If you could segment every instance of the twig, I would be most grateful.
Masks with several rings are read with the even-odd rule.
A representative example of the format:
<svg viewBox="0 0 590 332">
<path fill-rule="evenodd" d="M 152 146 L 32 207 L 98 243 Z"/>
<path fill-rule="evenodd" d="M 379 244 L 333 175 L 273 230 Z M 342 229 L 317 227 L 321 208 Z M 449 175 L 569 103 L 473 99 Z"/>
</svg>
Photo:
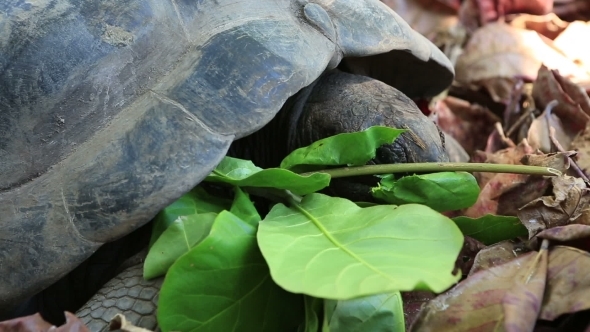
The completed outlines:
<svg viewBox="0 0 590 332">
<path fill-rule="evenodd" d="M 523 174 L 547 176 L 558 176 L 562 174 L 559 170 L 548 167 L 502 164 L 480 163 L 438 163 L 432 162 L 430 163 L 387 164 L 379 165 L 370 165 L 329 169 L 311 172 L 301 173 L 302 176 L 308 176 L 315 173 L 324 173 L 328 174 L 333 178 L 337 178 L 357 176 L 386 174 L 399 173 L 421 173 L 451 171 L 482 172 Z"/>
<path fill-rule="evenodd" d="M 514 142 L 507 136 L 505 134 L 503 130 L 503 128 L 499 122 L 496 122 L 495 124 L 495 128 L 499 135 L 502 141 L 509 147 L 514 147 L 516 146 Z"/>
<path fill-rule="evenodd" d="M 506 133 L 508 137 L 512 135 L 514 131 L 520 127 L 532 114 L 534 111 L 533 107 L 525 110 L 525 114 L 524 112 L 511 127 L 510 127 Z"/>
<path fill-rule="evenodd" d="M 553 144 L 554 144 L 558 151 L 564 153 L 564 154 L 573 170 L 582 178 L 587 185 L 590 184 L 590 180 L 588 178 L 577 164 L 573 158 L 571 158 L 569 154 L 566 153 L 569 152 L 565 150 L 559 142 L 555 136 L 555 129 L 552 125 L 549 128 L 549 136 Z"/>
</svg>

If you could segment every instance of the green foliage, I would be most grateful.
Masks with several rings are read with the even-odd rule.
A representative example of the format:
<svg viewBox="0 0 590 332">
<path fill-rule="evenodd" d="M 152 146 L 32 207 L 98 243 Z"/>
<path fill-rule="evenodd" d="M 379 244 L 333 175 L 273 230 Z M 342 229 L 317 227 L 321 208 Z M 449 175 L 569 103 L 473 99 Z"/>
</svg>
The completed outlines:
<svg viewBox="0 0 590 332">
<path fill-rule="evenodd" d="M 461 230 L 465 236 L 468 236 L 480 241 L 486 245 L 490 245 L 496 243 L 521 236 L 528 237 L 528 232 L 526 228 L 516 216 L 509 216 L 487 215 L 476 219 L 461 216 L 453 218 L 453 220 Z"/>
<path fill-rule="evenodd" d="M 234 215 L 243 220 L 252 226 L 257 227 L 258 223 L 261 219 L 259 214 L 254 205 L 250 199 L 248 194 L 242 191 L 239 187 L 235 187 L 235 193 L 234 200 L 232 206 L 230 210 Z"/>
<path fill-rule="evenodd" d="M 391 175 L 385 176 L 381 181 L 379 187 L 371 189 L 374 197 L 383 201 L 394 204 L 400 204 L 416 203 L 426 205 L 438 211 L 451 211 L 466 208 L 474 204 L 478 197 L 480 189 L 474 177 L 470 173 L 464 172 L 442 172 L 422 175 L 407 176 L 397 180 Z"/>
<path fill-rule="evenodd" d="M 268 268 L 256 244 L 256 227 L 244 221 L 227 211 L 223 211 L 218 215 L 213 224 L 210 235 L 187 253 L 182 256 L 170 267 L 160 292 L 158 311 L 158 322 L 163 331 L 266 331 L 270 332 L 291 330 L 296 328 L 303 319 L 303 296 L 288 293 L 275 284 L 269 274 Z"/>
<path fill-rule="evenodd" d="M 144 264 L 144 278 L 151 279 L 165 274 L 173 263 L 183 254 L 187 252 L 208 235 L 214 221 L 218 214 L 209 212 L 200 214 L 196 213 L 191 215 L 178 217 L 162 234 L 151 247 Z"/>
<path fill-rule="evenodd" d="M 249 161 L 226 157 L 205 180 L 234 187 L 234 202 L 209 195 L 198 187 L 158 214 L 152 237 L 152 246 L 145 264 L 144 274 L 149 278 L 167 273 L 159 298 L 158 321 L 163 331 L 279 331 L 320 332 L 367 331 L 404 331 L 404 321 L 399 291 L 412 290 L 443 291 L 458 280 L 460 274 L 453 275 L 454 264 L 463 242 L 462 232 L 488 243 L 523 234 L 523 226 L 510 219 L 482 219 L 455 218 L 455 222 L 435 211 L 455 210 L 469 206 L 477 199 L 479 188 L 470 174 L 457 172 L 409 176 L 395 181 L 393 176 L 385 176 L 374 192 L 375 197 L 401 206 L 358 203 L 314 193 L 330 184 L 330 174 L 319 173 L 303 176 L 293 173 L 340 165 L 360 165 L 375 157 L 375 148 L 392 141 L 403 131 L 381 127 L 373 127 L 361 133 L 337 135 L 293 152 L 280 165 L 285 169 L 261 169 Z M 289 204 L 276 204 L 263 220 L 244 190 Z"/>
<path fill-rule="evenodd" d="M 206 213 L 210 212 L 217 213 L 230 208 L 231 204 L 231 200 L 225 199 L 210 195 L 201 187 L 196 187 L 173 203 L 158 213 L 154 220 L 150 243 L 151 247 L 164 231 L 167 228 L 180 216 L 187 216 L 200 213 Z"/>
<path fill-rule="evenodd" d="M 393 293 L 379 294 L 348 300 L 325 300 L 325 327 L 324 332 L 354 332 L 377 331 L 404 331 L 405 327 L 405 322 L 401 295 L 398 291 Z"/>
<path fill-rule="evenodd" d="M 262 169 L 256 166 L 250 161 L 229 157 L 225 157 L 213 172 L 206 179 L 205 181 L 225 183 L 237 186 L 248 187 L 274 188 L 288 190 L 298 195 L 303 195 L 317 191 L 328 186 L 330 181 L 330 175 L 318 173 L 308 176 L 304 176 L 297 174 L 285 169 L 274 168 L 268 169 Z"/>
<path fill-rule="evenodd" d="M 375 157 L 377 148 L 385 144 L 391 144 L 404 130 L 378 126 L 373 126 L 361 132 L 349 133 L 343 133 L 314 142 L 310 146 L 300 148 L 292 152 L 282 160 L 280 167 L 298 172 L 303 172 L 325 168 L 322 166 L 335 166 L 339 165 L 358 166 L 363 165 L 367 162 Z"/>
<path fill-rule="evenodd" d="M 278 203 L 260 224 L 258 234 L 258 244 L 270 268 L 274 280 L 286 290 L 328 299 L 348 299 L 361 296 L 400 290 L 407 291 L 417 289 L 441 292 L 456 282 L 460 276 L 452 274 L 455 262 L 463 243 L 463 235 L 450 219 L 423 205 L 408 205 L 400 206 L 382 205 L 363 209 L 346 199 L 329 197 L 321 194 L 311 194 L 290 208 Z"/>
<path fill-rule="evenodd" d="M 304 296 L 305 321 L 298 329 L 299 332 L 318 332 L 320 327 L 320 318 L 322 314 L 323 310 L 324 301 L 325 300 L 309 296 Z"/>
</svg>

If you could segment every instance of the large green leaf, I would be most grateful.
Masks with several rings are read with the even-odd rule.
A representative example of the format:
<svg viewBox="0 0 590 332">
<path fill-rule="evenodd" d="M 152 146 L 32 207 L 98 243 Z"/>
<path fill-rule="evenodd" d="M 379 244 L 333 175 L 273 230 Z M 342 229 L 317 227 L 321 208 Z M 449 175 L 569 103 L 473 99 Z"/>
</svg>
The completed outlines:
<svg viewBox="0 0 590 332">
<path fill-rule="evenodd" d="M 425 206 L 410 204 L 397 207 L 389 205 L 361 208 L 348 200 L 317 194 L 305 196 L 301 203 L 289 208 L 282 204 L 277 204 L 260 224 L 258 235 L 259 246 L 270 268 L 273 279 L 283 288 L 294 293 L 302 293 L 317 297 L 331 299 L 346 299 L 373 294 L 416 289 L 441 292 L 456 282 L 460 276 L 451 274 L 463 242 L 463 236 L 452 220 Z"/>
<path fill-rule="evenodd" d="M 318 173 L 307 176 L 303 176 L 284 169 L 274 168 L 266 169 L 262 169 L 256 166 L 250 161 L 229 157 L 225 157 L 212 173 L 205 179 L 206 181 L 226 183 L 243 187 L 258 187 L 284 189 L 289 190 L 298 195 L 303 195 L 317 191 L 328 186 L 330 181 L 330 176 L 327 174 Z"/>
<path fill-rule="evenodd" d="M 528 232 L 526 228 L 517 217 L 511 216 L 505 216 L 489 215 L 489 214 L 476 219 L 462 216 L 453 218 L 454 221 L 465 236 L 468 236 L 480 241 L 486 245 L 490 245 L 496 243 L 521 236 L 528 237 Z"/>
<path fill-rule="evenodd" d="M 480 190 L 476 180 L 470 173 L 464 172 L 440 172 L 421 175 L 406 176 L 396 181 L 392 175 L 383 178 L 380 183 L 379 187 L 372 188 L 372 194 L 376 198 L 389 203 L 398 205 L 412 203 L 424 204 L 438 211 L 448 211 L 466 208 L 474 204 L 478 197 Z"/>
<path fill-rule="evenodd" d="M 157 315 L 160 328 L 164 331 L 246 331 L 267 331 L 272 332 L 294 330 L 304 320 L 303 305 L 303 296 L 287 293 L 274 283 L 269 274 L 268 267 L 260 253 L 256 243 L 256 227 L 238 218 L 227 210 L 218 215 L 207 238 L 177 260 L 169 270 L 160 292 Z"/>
<path fill-rule="evenodd" d="M 182 255 L 188 251 L 207 236 L 218 213 L 192 214 L 185 216 L 178 217 L 162 234 L 151 247 L 146 258 L 144 265 L 144 278 L 149 279 L 157 277 L 165 274 L 173 263 Z"/>
<path fill-rule="evenodd" d="M 199 213 L 206 213 L 211 212 L 218 213 L 223 210 L 229 209 L 231 205 L 231 200 L 221 198 L 210 195 L 201 187 L 197 187 L 186 194 L 158 213 L 154 221 L 150 242 L 150 246 L 153 245 L 158 238 L 168 226 L 172 224 L 178 217 L 191 215 Z"/>
<path fill-rule="evenodd" d="M 376 149 L 385 144 L 391 144 L 404 130 L 387 127 L 377 126 L 373 126 L 361 132 L 349 133 L 344 133 L 333 136 L 317 141 L 306 147 L 300 148 L 292 152 L 282 160 L 280 167 L 300 172 L 317 169 L 317 167 L 307 167 L 311 165 L 333 166 L 340 165 L 359 166 L 364 164 L 375 157 L 376 153 Z"/>
<path fill-rule="evenodd" d="M 380 294 L 357 298 L 349 300 L 325 300 L 325 317 L 329 328 L 329 332 L 359 332 L 372 331 L 395 332 L 403 332 L 405 329 L 405 324 L 402 299 L 400 292 L 392 292 L 394 293 Z"/>
</svg>

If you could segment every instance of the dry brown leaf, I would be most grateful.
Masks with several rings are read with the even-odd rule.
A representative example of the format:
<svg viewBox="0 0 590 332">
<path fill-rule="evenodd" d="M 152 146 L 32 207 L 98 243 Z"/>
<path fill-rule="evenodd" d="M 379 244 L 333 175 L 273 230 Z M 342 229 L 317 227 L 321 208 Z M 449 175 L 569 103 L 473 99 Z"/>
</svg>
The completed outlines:
<svg viewBox="0 0 590 332">
<path fill-rule="evenodd" d="M 522 29 L 532 30 L 552 40 L 554 40 L 559 34 L 565 30 L 569 23 L 561 20 L 558 16 L 553 13 L 550 13 L 546 15 L 531 15 L 525 14 L 519 15 L 510 22 L 511 26 Z"/>
<path fill-rule="evenodd" d="M 460 253 L 459 254 L 455 266 L 456 269 L 460 269 L 463 275 L 468 275 L 473 268 L 476 258 L 481 250 L 487 248 L 484 244 L 477 240 L 468 236 L 464 236 L 464 243 Z"/>
<path fill-rule="evenodd" d="M 496 102 L 501 103 L 508 104 L 513 91 L 514 86 L 520 79 L 515 78 L 501 77 L 493 77 L 479 80 L 476 85 L 478 87 L 483 87 L 489 94 L 492 99 Z"/>
<path fill-rule="evenodd" d="M 529 231 L 529 238 L 531 238 L 541 231 L 554 227 L 567 225 L 572 223 L 582 215 L 586 210 L 590 209 L 590 195 L 585 195 L 589 191 L 582 179 L 565 175 L 552 178 L 554 196 L 544 196 L 534 200 L 524 206 L 518 211 L 517 215 L 521 221 Z"/>
<path fill-rule="evenodd" d="M 469 155 L 480 149 L 484 149 L 486 140 L 493 130 L 493 123 L 500 121 L 500 118 L 484 107 L 472 104 L 466 101 L 452 97 L 448 97 L 443 100 L 436 103 L 433 110 L 436 115 L 436 122 L 443 131 L 456 139 Z"/>
<path fill-rule="evenodd" d="M 587 173 L 590 169 L 590 122 L 589 122 L 583 132 L 576 137 L 571 144 L 571 148 L 577 150 L 576 160 L 578 165 L 581 169 Z"/>
<path fill-rule="evenodd" d="M 512 286 L 505 295 L 502 301 L 504 316 L 504 329 L 509 332 L 533 331 L 540 310 L 544 295 L 547 276 L 548 252 L 548 241 L 542 245 L 542 247 L 538 254 L 534 256 L 535 260 L 528 266 L 514 267 L 524 269 L 527 273 L 516 278 L 520 279 L 513 283 Z"/>
<path fill-rule="evenodd" d="M 590 237 L 590 226 L 581 224 L 570 224 L 572 225 L 561 226 L 555 227 L 548 229 L 542 231 L 536 235 L 537 237 L 554 241 L 564 242 L 587 238 Z"/>
<path fill-rule="evenodd" d="M 562 146 L 567 146 L 569 147 L 574 137 L 573 133 L 569 135 L 566 132 L 560 119 L 557 115 L 552 113 L 551 110 L 546 110 L 538 117 L 534 119 L 529 128 L 527 135 L 527 140 L 532 147 L 546 153 L 552 152 L 553 148 L 553 144 L 550 137 L 550 132 L 549 128 L 552 127 L 555 129 L 555 137 Z"/>
<path fill-rule="evenodd" d="M 539 318 L 547 320 L 553 320 L 563 314 L 576 312 L 588 309 L 590 308 L 590 266 L 590 253 L 569 247 L 558 246 L 550 249 L 547 281 L 546 298 L 544 299 Z"/>
<path fill-rule="evenodd" d="M 522 184 L 509 190 L 501 195 L 498 199 L 498 206 L 495 214 L 509 216 L 516 216 L 520 208 L 543 194 L 551 186 L 551 181 L 547 177 L 535 176 L 531 176 Z"/>
<path fill-rule="evenodd" d="M 476 203 L 465 211 L 463 214 L 469 217 L 476 218 L 489 214 L 514 215 L 516 214 L 517 209 L 534 199 L 540 197 L 550 183 L 543 178 L 521 174 L 501 173 L 482 173 L 476 172 L 474 175 L 478 181 L 481 191 Z M 521 164 L 520 160 L 526 155 L 533 154 L 534 150 L 528 144 L 525 139 L 519 145 L 498 151 L 495 154 L 485 153 L 485 162 L 489 163 L 506 164 L 513 164 L 517 165 Z M 477 158 L 484 156 L 481 152 Z"/>
<path fill-rule="evenodd" d="M 91 332 L 75 315 L 65 311 L 66 322 L 63 326 L 56 327 L 44 320 L 39 313 L 33 315 L 22 317 L 0 322 L 0 332 L 78 332 Z"/>
<path fill-rule="evenodd" d="M 586 95 L 585 91 L 568 79 L 563 77 L 556 71 L 547 69 L 543 65 L 539 70 L 537 79 L 533 87 L 533 95 L 537 108 L 544 109 L 552 100 L 557 100 L 558 104 L 553 108 L 552 112 L 558 116 L 562 121 L 566 132 L 575 134 L 583 130 L 590 118 L 590 98 Z"/>
<path fill-rule="evenodd" d="M 522 184 L 526 183 L 527 176 L 519 174 L 496 174 L 490 179 L 482 189 L 476 203 L 467 209 L 464 213 L 465 216 L 473 218 L 478 218 L 488 214 L 498 214 L 499 201 L 499 197 L 506 192 Z"/>
<path fill-rule="evenodd" d="M 496 244 L 484 248 L 477 253 L 471 270 L 470 271 L 468 277 L 479 271 L 491 268 L 492 267 L 502 265 L 527 252 L 521 245 L 517 246 L 513 241 L 503 241 Z"/>
<path fill-rule="evenodd" d="M 580 74 L 580 67 L 567 58 L 556 49 L 547 44 L 536 32 L 512 27 L 507 24 L 498 22 L 484 26 L 475 32 L 465 48 L 463 54 L 459 57 L 456 68 L 456 80 L 464 84 L 478 86 L 484 80 L 494 78 L 521 78 L 531 81 L 535 80 L 541 64 L 545 64 L 549 68 L 558 69 L 563 76 L 582 77 L 588 76 Z"/>
<path fill-rule="evenodd" d="M 517 165 L 521 164 L 521 160 L 525 155 L 529 155 L 535 153 L 535 150 L 530 146 L 526 140 L 522 140 L 517 146 L 499 150 L 493 153 L 485 152 L 479 152 L 477 158 L 478 162 L 481 162 L 497 164 L 510 164 Z M 478 180 L 480 187 L 483 187 L 489 180 L 498 174 L 492 173 L 481 173 L 475 172 L 474 175 Z"/>
<path fill-rule="evenodd" d="M 547 265 L 547 249 L 539 252 L 532 252 L 521 256 L 507 263 L 477 272 L 457 285 L 452 289 L 429 302 L 422 311 L 412 327 L 412 331 L 491 331 L 502 325 L 506 331 L 523 331 L 532 330 L 543 298 Z"/>
<path fill-rule="evenodd" d="M 552 168 L 557 170 L 564 174 L 566 173 L 570 166 L 568 157 L 572 157 L 576 155 L 576 153 L 572 151 L 566 152 L 558 152 L 549 154 L 539 155 L 526 155 L 521 159 L 521 163 L 524 165 L 546 167 Z"/>
</svg>

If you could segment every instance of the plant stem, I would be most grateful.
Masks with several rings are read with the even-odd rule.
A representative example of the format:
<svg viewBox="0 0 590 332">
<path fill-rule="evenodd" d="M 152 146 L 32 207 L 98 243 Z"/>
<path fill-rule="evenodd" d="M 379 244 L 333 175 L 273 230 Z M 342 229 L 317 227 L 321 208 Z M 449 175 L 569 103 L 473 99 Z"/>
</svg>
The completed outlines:
<svg viewBox="0 0 590 332">
<path fill-rule="evenodd" d="M 557 176 L 562 175 L 560 171 L 556 169 L 547 167 L 519 165 L 480 163 L 409 163 L 405 164 L 394 164 L 370 165 L 329 169 L 312 172 L 301 173 L 300 175 L 307 176 L 319 172 L 328 174 L 333 178 L 350 177 L 354 176 L 371 175 L 398 173 L 421 173 L 451 171 L 481 172 L 502 173 L 510 173 L 549 176 Z"/>
</svg>

